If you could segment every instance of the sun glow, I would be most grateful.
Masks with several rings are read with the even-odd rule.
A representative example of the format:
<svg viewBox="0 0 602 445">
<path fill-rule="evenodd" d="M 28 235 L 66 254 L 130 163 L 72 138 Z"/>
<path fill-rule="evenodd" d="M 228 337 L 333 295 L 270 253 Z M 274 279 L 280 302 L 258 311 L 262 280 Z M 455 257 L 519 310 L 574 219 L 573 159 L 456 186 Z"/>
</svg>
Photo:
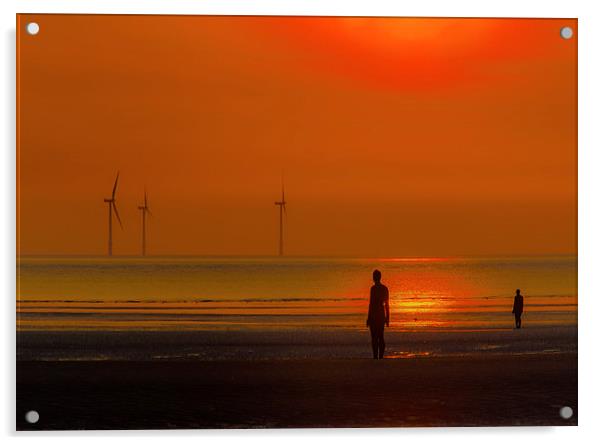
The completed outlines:
<svg viewBox="0 0 602 445">
<path fill-rule="evenodd" d="M 433 19 L 426 21 L 420 18 L 406 18 L 399 20 L 388 18 L 351 18 L 341 21 L 341 28 L 355 39 L 370 42 L 373 46 L 392 47 L 402 44 L 407 45 L 426 45 L 452 47 L 460 51 L 467 44 L 475 44 L 474 33 L 481 33 L 493 25 L 484 20 L 476 20 L 468 22 L 464 19 L 449 19 L 439 20 Z"/>
</svg>

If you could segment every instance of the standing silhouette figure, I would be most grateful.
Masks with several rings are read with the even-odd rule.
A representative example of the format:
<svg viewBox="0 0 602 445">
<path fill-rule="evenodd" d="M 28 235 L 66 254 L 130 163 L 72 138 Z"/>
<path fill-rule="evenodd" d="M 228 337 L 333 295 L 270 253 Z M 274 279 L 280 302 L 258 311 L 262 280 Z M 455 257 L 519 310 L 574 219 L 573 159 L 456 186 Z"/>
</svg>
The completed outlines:
<svg viewBox="0 0 602 445">
<path fill-rule="evenodd" d="M 366 325 L 370 328 L 373 356 L 374 359 L 382 359 L 384 356 L 385 343 L 384 338 L 384 332 L 385 324 L 388 328 L 390 315 L 389 306 L 389 295 L 388 288 L 381 283 L 381 273 L 378 269 L 373 271 L 373 280 L 375 284 L 371 287 L 370 294 L 370 301 Z"/>
<path fill-rule="evenodd" d="M 515 317 L 515 325 L 517 329 L 520 329 L 522 323 L 521 318 L 523 311 L 524 302 L 523 297 L 520 293 L 520 289 L 516 289 L 516 294 L 514 298 L 514 302 L 512 312 Z"/>
</svg>

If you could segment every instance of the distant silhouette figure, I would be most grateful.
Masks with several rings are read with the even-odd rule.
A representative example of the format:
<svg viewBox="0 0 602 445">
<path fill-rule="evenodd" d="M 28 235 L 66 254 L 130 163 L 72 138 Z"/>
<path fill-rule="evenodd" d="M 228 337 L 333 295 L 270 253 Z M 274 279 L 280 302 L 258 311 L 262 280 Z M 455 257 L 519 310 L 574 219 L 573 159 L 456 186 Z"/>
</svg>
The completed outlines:
<svg viewBox="0 0 602 445">
<path fill-rule="evenodd" d="M 520 293 L 520 289 L 516 289 L 516 294 L 514 299 L 514 303 L 512 312 L 515 317 L 515 325 L 517 329 L 521 329 L 521 318 L 523 311 L 523 306 L 524 304 L 523 297 Z"/>
<path fill-rule="evenodd" d="M 390 314 L 389 307 L 389 295 L 388 288 L 381 283 L 381 273 L 378 269 L 373 271 L 373 280 L 375 284 L 371 287 L 370 294 L 370 301 L 366 325 L 370 328 L 373 356 L 374 359 L 382 359 L 384 356 L 385 343 L 384 338 L 384 328 L 389 326 L 389 318 Z"/>
</svg>

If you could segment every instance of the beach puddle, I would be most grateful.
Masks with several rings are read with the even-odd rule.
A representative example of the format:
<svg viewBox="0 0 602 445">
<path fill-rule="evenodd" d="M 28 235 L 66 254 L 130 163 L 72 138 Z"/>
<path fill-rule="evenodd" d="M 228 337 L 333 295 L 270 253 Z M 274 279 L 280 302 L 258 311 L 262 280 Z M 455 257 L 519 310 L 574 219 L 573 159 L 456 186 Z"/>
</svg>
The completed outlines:
<svg viewBox="0 0 602 445">
<path fill-rule="evenodd" d="M 385 356 L 386 359 L 403 359 L 412 358 L 427 357 L 432 356 L 432 352 L 426 351 L 417 352 L 401 351 L 397 351 L 386 355 Z"/>
<path fill-rule="evenodd" d="M 485 351 L 492 351 L 510 347 L 512 345 L 506 344 L 482 344 L 484 345 L 479 345 L 476 350 Z"/>
</svg>

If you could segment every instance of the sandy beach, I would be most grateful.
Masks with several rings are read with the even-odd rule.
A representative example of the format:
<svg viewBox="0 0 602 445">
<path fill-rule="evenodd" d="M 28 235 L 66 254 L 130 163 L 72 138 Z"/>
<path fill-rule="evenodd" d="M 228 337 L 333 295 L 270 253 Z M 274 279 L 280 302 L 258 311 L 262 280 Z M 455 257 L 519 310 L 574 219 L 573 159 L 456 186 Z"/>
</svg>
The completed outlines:
<svg viewBox="0 0 602 445">
<path fill-rule="evenodd" d="M 372 361 L 368 334 L 365 330 L 323 329 L 180 331 L 18 331 L 17 390 L 17 429 L 103 429 L 339 427 L 553 425 L 575 425 L 577 421 L 577 328 L 570 325 L 544 328 L 530 327 L 518 330 L 387 332 L 385 360 Z M 32 426 L 24 422 L 24 413 L 32 409 L 40 412 L 40 422 Z M 558 414 L 561 406 L 570 406 L 576 411 L 573 418 L 564 421 Z"/>
<path fill-rule="evenodd" d="M 246 329 L 187 331 L 147 331 L 133 330 L 111 331 L 21 331 L 17 333 L 17 360 L 22 361 L 40 360 L 47 361 L 172 361 L 277 360 L 322 359 L 327 360 L 372 358 L 368 329 L 284 329 Z M 477 356 L 486 355 L 527 355 L 577 353 L 577 326 L 533 327 L 528 326 L 520 330 L 510 328 L 457 331 L 387 331 L 385 335 L 386 343 L 386 357 L 392 358 Z"/>
<path fill-rule="evenodd" d="M 566 353 L 531 355 L 497 355 L 389 360 L 376 361 L 365 359 L 244 361 L 172 361 L 136 362 L 98 361 L 94 362 L 18 361 L 17 366 L 17 429 L 100 429 L 332 427 L 570 425 L 577 425 L 577 354 Z M 41 414 L 38 424 L 30 425 L 22 421 L 25 411 L 35 409 Z M 565 405 L 572 406 L 576 414 L 569 420 L 562 420 L 558 410 Z"/>
</svg>

